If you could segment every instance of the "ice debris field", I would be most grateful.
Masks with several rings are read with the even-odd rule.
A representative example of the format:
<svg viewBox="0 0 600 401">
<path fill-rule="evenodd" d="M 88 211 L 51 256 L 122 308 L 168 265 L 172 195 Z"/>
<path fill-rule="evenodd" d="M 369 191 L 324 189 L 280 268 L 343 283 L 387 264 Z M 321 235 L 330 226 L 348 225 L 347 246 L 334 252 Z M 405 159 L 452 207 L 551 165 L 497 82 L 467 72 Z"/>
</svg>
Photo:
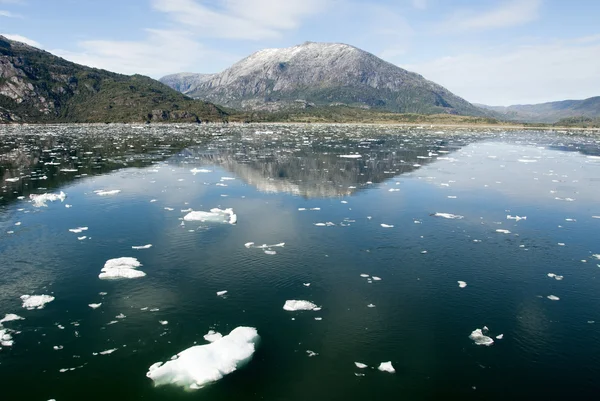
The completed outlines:
<svg viewBox="0 0 600 401">
<path fill-rule="evenodd" d="M 44 355 L 38 373 L 49 384 L 35 396 L 49 399 L 69 386 L 51 386 L 58 374 L 62 384 L 98 376 L 107 360 L 122 374 L 137 376 L 136 391 L 158 394 L 162 386 L 194 391 L 251 378 L 285 383 L 284 370 L 305 376 L 310 388 L 324 376 L 360 393 L 361 383 L 401 387 L 426 349 L 441 349 L 439 359 L 423 361 L 426 377 L 435 374 L 439 360 L 451 361 L 446 372 L 471 392 L 494 378 L 473 374 L 506 363 L 497 355 L 556 358 L 548 344 L 562 345 L 577 331 L 595 353 L 600 351 L 594 332 L 600 311 L 591 303 L 598 291 L 595 279 L 600 269 L 599 206 L 600 141 L 593 134 L 460 129 L 433 132 L 425 128 L 313 126 L 288 125 L 262 127 L 182 126 L 113 126 L 1 127 L 0 249 L 2 256 L 0 296 L 0 369 L 17 366 L 17 359 Z M 580 364 L 595 373 L 592 361 L 582 357 Z M 573 366 L 565 353 L 560 366 Z"/>
</svg>

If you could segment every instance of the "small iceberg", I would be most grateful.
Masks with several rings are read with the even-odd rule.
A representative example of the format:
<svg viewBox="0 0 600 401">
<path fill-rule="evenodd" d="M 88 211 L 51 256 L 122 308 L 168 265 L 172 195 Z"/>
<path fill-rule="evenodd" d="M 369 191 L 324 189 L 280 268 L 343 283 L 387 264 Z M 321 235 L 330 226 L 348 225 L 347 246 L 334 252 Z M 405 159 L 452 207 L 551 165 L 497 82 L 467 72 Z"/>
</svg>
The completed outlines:
<svg viewBox="0 0 600 401">
<path fill-rule="evenodd" d="M 364 369 L 368 367 L 369 366 L 363 363 L 358 362 L 354 362 L 355 366 L 360 369 Z"/>
<path fill-rule="evenodd" d="M 190 212 L 184 217 L 184 221 L 196 221 L 218 223 L 228 223 L 233 225 L 237 223 L 237 216 L 231 208 L 225 209 L 214 208 L 209 211 L 211 212 L 199 211 L 194 211 Z"/>
<path fill-rule="evenodd" d="M 433 214 L 433 216 L 448 219 L 463 219 L 464 217 L 464 216 L 447 213 L 445 213 L 437 212 Z"/>
<path fill-rule="evenodd" d="M 171 385 L 182 387 L 187 390 L 197 390 L 208 384 L 219 380 L 240 368 L 251 360 L 260 337 L 255 328 L 247 327 L 237 327 L 228 335 L 214 341 L 209 344 L 191 347 L 181 352 L 166 363 L 160 362 L 153 364 L 145 375 L 152 380 L 156 386 Z"/>
<path fill-rule="evenodd" d="M 47 202 L 53 202 L 59 200 L 63 202 L 67 197 L 65 193 L 61 191 L 59 194 L 54 194 L 50 193 L 40 194 L 41 195 L 30 194 L 30 198 L 32 201 L 34 207 L 47 207 Z"/>
<path fill-rule="evenodd" d="M 287 300 L 282 308 L 287 311 L 318 311 L 322 309 L 310 301 L 300 300 Z"/>
<path fill-rule="evenodd" d="M 2 319 L 0 319 L 0 326 L 2 323 L 19 320 L 24 320 L 24 318 L 19 316 L 15 314 L 6 314 L 4 318 Z"/>
<path fill-rule="evenodd" d="M 24 295 L 20 297 L 23 302 L 22 307 L 29 310 L 38 309 L 43 309 L 47 303 L 54 301 L 55 297 L 48 295 Z"/>
<path fill-rule="evenodd" d="M 480 345 L 489 346 L 493 345 L 494 341 L 492 338 L 487 336 L 483 334 L 483 331 L 489 331 L 484 326 L 484 329 L 477 329 L 472 332 L 469 336 L 470 339 L 474 341 L 476 345 Z"/>
<path fill-rule="evenodd" d="M 463 281 L 458 281 L 459 287 L 461 288 L 465 288 L 467 285 L 467 283 Z"/>
<path fill-rule="evenodd" d="M 145 272 L 135 269 L 141 266 L 141 264 L 136 258 L 130 257 L 122 257 L 120 258 L 110 259 L 105 264 L 99 275 L 99 279 L 127 279 L 138 278 L 146 276 Z"/>
<path fill-rule="evenodd" d="M 391 373 L 395 373 L 395 370 L 391 362 L 391 361 L 387 362 L 383 362 L 379 365 L 378 370 L 385 372 Z"/>
<path fill-rule="evenodd" d="M 120 190 L 97 190 L 93 192 L 95 193 L 99 196 L 109 196 L 118 194 L 122 191 Z"/>
</svg>

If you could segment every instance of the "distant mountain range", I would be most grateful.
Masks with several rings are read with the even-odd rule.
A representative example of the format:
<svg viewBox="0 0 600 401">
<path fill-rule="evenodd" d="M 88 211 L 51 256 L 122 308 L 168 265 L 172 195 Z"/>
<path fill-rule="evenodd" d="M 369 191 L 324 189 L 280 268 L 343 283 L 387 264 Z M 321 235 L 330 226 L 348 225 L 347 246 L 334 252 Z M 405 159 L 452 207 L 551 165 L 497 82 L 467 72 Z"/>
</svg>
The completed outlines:
<svg viewBox="0 0 600 401">
<path fill-rule="evenodd" d="M 565 119 L 576 121 L 578 117 L 584 120 L 592 120 L 600 118 L 600 96 L 580 100 L 567 100 L 537 104 L 504 106 L 489 106 L 481 104 L 476 104 L 478 107 L 487 109 L 498 113 L 500 118 L 511 121 L 550 123 L 555 123 Z"/>
<path fill-rule="evenodd" d="M 288 108 L 303 108 L 319 106 L 338 106 L 343 105 L 391 112 L 427 114 L 447 113 L 474 116 L 490 116 L 494 113 L 476 107 L 437 84 L 427 80 L 418 74 L 404 70 L 367 52 L 346 44 L 308 42 L 289 48 L 260 50 L 220 73 L 208 74 L 181 73 L 162 77 L 161 82 L 192 97 L 205 100 L 236 109 L 251 110 L 277 111 Z"/>
<path fill-rule="evenodd" d="M 203 101 L 194 100 L 153 79 L 139 75 L 127 76 L 76 64 L 20 42 L 12 41 L 0 35 L 0 122 L 133 122 L 156 121 L 221 121 L 227 117 L 227 113 L 219 107 Z"/>
</svg>

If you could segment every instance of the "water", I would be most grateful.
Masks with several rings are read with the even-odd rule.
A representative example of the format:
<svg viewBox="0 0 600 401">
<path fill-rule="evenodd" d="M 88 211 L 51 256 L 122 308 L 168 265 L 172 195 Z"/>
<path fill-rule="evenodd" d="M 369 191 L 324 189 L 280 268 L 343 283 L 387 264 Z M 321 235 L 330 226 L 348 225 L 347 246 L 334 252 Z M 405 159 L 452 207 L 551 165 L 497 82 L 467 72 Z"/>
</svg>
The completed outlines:
<svg viewBox="0 0 600 401">
<path fill-rule="evenodd" d="M 0 272 L 0 317 L 13 312 L 26 319 L 3 324 L 13 331 L 14 346 L 0 349 L 1 396 L 3 400 L 191 400 L 260 400 L 468 399 L 595 399 L 600 389 L 600 317 L 599 266 L 600 200 L 600 140 L 595 136 L 569 133 L 454 130 L 443 133 L 414 128 L 333 126 L 93 126 L 1 127 Z M 157 387 L 145 376 L 149 366 L 199 343 L 210 329 L 226 334 L 238 326 L 257 327 L 261 340 L 252 360 L 244 367 L 213 384 L 191 393 L 172 386 Z M 124 256 L 138 257 L 147 276 L 136 280 L 106 281 L 97 278 L 106 260 Z M 181 221 L 189 209 L 206 211 L 215 207 L 234 208 L 237 225 Z M 57 298 L 40 310 L 23 310 L 20 295 L 47 294 Z M 286 299 L 314 301 L 321 311 L 291 312 L 282 310 Z M 35 208 L 28 195 L 62 191 L 68 197 Z M 495 343 L 490 347 L 476 345 L 468 335 L 486 325 Z M 269 255 L 262 249 L 243 246 L 250 241 L 257 245 L 286 243 Z M 377 371 L 380 362 L 392 361 L 395 374 Z M 97 196 L 95 190 L 121 190 L 117 195 Z M 447 213 L 465 217 L 449 220 L 434 213 Z M 68 232 L 76 227 L 90 227 L 82 233 Z M 355 368 L 354 361 L 369 365 L 366 370 Z M 93 354 L 116 348 L 109 356 Z M 527 217 L 517 222 L 506 215 Z M 360 275 L 380 276 L 380 282 Z M 131 249 L 151 243 L 150 249 Z M 97 310 L 87 305 L 103 303 Z"/>
</svg>

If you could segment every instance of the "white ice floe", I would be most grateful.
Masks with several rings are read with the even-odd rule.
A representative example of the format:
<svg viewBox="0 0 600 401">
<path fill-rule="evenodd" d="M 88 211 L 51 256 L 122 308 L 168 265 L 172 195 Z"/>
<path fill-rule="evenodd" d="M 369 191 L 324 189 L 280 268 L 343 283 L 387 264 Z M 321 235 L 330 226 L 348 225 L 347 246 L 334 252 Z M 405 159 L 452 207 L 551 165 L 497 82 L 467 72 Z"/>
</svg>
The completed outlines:
<svg viewBox="0 0 600 401">
<path fill-rule="evenodd" d="M 374 308 L 377 306 L 375 305 L 371 303 L 372 304 L 368 304 L 367 307 L 370 308 Z"/>
<path fill-rule="evenodd" d="M 382 279 L 380 277 L 376 276 L 373 276 L 371 277 L 373 281 L 381 281 Z"/>
<path fill-rule="evenodd" d="M 490 346 L 495 342 L 492 338 L 487 336 L 483 334 L 483 331 L 488 331 L 486 327 L 483 328 L 485 329 L 477 329 L 472 332 L 469 336 L 470 339 L 474 341 L 476 345 L 479 345 Z"/>
<path fill-rule="evenodd" d="M 547 296 L 548 299 L 553 301 L 557 301 L 561 299 L 560 298 L 554 295 L 551 295 Z"/>
<path fill-rule="evenodd" d="M 3 347 L 9 347 L 13 346 L 14 342 L 10 333 L 13 332 L 9 329 L 3 328 L 0 325 L 0 345 Z"/>
<path fill-rule="evenodd" d="M 89 307 L 93 309 L 95 309 L 99 308 L 102 304 L 103 303 L 91 303 L 93 304 L 88 304 Z"/>
<path fill-rule="evenodd" d="M 4 318 L 2 319 L 0 319 L 0 326 L 2 323 L 19 320 L 24 320 L 24 318 L 19 316 L 15 314 L 6 314 Z"/>
<path fill-rule="evenodd" d="M 213 171 L 211 170 L 205 169 L 201 169 L 195 168 L 189 171 L 192 172 L 195 176 L 198 173 L 210 173 Z"/>
<path fill-rule="evenodd" d="M 88 227 L 77 227 L 79 228 L 69 229 L 70 232 L 75 233 L 80 233 L 88 230 Z"/>
<path fill-rule="evenodd" d="M 502 340 L 504 336 L 503 334 L 500 334 L 496 336 L 496 339 L 501 340 Z"/>
<path fill-rule="evenodd" d="M 83 236 L 76 238 L 80 241 L 84 240 L 88 238 L 87 236 Z"/>
<path fill-rule="evenodd" d="M 360 369 L 364 369 L 368 367 L 369 366 L 363 363 L 358 362 L 354 362 L 355 366 Z"/>
<path fill-rule="evenodd" d="M 359 154 L 350 154 L 348 155 L 339 155 L 340 158 L 346 158 L 353 159 L 360 158 L 363 156 Z"/>
<path fill-rule="evenodd" d="M 386 228 L 393 228 L 394 226 L 395 225 L 390 225 L 382 223 L 381 226 L 381 227 Z"/>
<path fill-rule="evenodd" d="M 141 266 L 141 264 L 136 258 L 130 257 L 123 257 L 108 260 L 105 264 L 99 275 L 99 279 L 127 279 L 138 278 L 146 276 L 145 272 L 135 269 Z"/>
<path fill-rule="evenodd" d="M 32 201 L 34 207 L 47 207 L 47 202 L 53 202 L 59 200 L 63 202 L 67 197 L 65 193 L 61 191 L 59 194 L 46 193 L 38 195 L 34 194 L 30 194 L 30 198 Z"/>
<path fill-rule="evenodd" d="M 499 233 L 505 234 L 509 234 L 512 233 L 508 230 L 504 229 L 497 229 L 496 232 Z"/>
<path fill-rule="evenodd" d="M 132 246 L 132 249 L 137 250 L 141 250 L 148 249 L 152 247 L 152 244 L 146 244 L 148 245 L 138 246 Z"/>
<path fill-rule="evenodd" d="M 364 274 L 360 274 L 360 277 L 367 278 L 371 276 L 367 274 L 362 273 Z"/>
<path fill-rule="evenodd" d="M 247 327 L 238 327 L 229 334 L 209 344 L 191 347 L 181 352 L 173 359 L 165 363 L 159 362 L 152 365 L 146 375 L 153 380 L 156 386 L 166 385 L 170 384 L 181 387 L 187 390 L 195 390 L 201 388 L 210 383 L 217 381 L 240 368 L 252 358 L 259 336 L 255 328 Z"/>
<path fill-rule="evenodd" d="M 7 182 L 18 182 L 20 179 L 20 177 L 11 177 L 13 178 L 8 178 L 4 180 Z"/>
<path fill-rule="evenodd" d="M 306 287 L 308 287 L 312 284 L 310 283 L 304 283 L 302 284 Z"/>
<path fill-rule="evenodd" d="M 192 211 L 182 218 L 186 221 L 196 221 L 218 223 L 223 223 L 236 224 L 237 220 L 237 216 L 234 212 L 233 209 L 229 208 L 223 210 L 218 208 L 212 208 L 209 212 L 201 211 Z"/>
<path fill-rule="evenodd" d="M 274 255 L 278 252 L 271 250 L 264 250 L 264 253 L 270 255 Z"/>
<path fill-rule="evenodd" d="M 306 352 L 309 358 L 310 357 L 318 356 L 319 354 L 315 352 L 310 350 L 306 350 Z"/>
<path fill-rule="evenodd" d="M 228 291 L 226 290 L 222 290 L 224 291 L 219 291 L 215 294 L 217 294 L 217 296 L 222 296 L 228 293 Z"/>
<path fill-rule="evenodd" d="M 468 284 L 464 281 L 458 281 L 459 287 L 461 288 L 465 288 L 467 285 Z"/>
<path fill-rule="evenodd" d="M 505 217 L 509 220 L 516 220 L 514 221 L 526 220 L 527 218 L 527 216 L 516 216 L 508 215 Z"/>
<path fill-rule="evenodd" d="M 160 321 L 158 322 L 162 325 L 168 325 L 168 321 L 164 320 L 165 321 Z"/>
<path fill-rule="evenodd" d="M 102 351 L 97 354 L 104 355 L 109 355 L 115 352 L 116 350 L 117 352 L 117 348 L 113 348 L 115 349 L 110 349 L 103 351 Z"/>
<path fill-rule="evenodd" d="M 287 300 L 282 308 L 287 311 L 318 311 L 322 309 L 310 301 L 300 300 Z"/>
<path fill-rule="evenodd" d="M 209 330 L 209 331 L 205 336 L 204 334 L 204 339 L 209 342 L 211 342 L 211 343 L 221 339 L 223 337 L 222 334 L 213 330 Z"/>
<path fill-rule="evenodd" d="M 449 219 L 463 219 L 464 217 L 464 216 L 447 213 L 436 212 L 434 215 L 435 217 L 439 217 Z"/>
<path fill-rule="evenodd" d="M 22 307 L 29 310 L 38 309 L 43 309 L 46 304 L 55 300 L 55 297 L 48 295 L 24 295 L 20 297 L 23 302 Z"/>
<path fill-rule="evenodd" d="M 97 190 L 93 192 L 100 196 L 108 196 L 115 195 L 121 192 L 121 190 Z"/>
<path fill-rule="evenodd" d="M 395 373 L 395 370 L 393 366 L 392 365 L 391 361 L 387 362 L 381 362 L 381 363 L 377 369 L 384 372 Z"/>
</svg>

